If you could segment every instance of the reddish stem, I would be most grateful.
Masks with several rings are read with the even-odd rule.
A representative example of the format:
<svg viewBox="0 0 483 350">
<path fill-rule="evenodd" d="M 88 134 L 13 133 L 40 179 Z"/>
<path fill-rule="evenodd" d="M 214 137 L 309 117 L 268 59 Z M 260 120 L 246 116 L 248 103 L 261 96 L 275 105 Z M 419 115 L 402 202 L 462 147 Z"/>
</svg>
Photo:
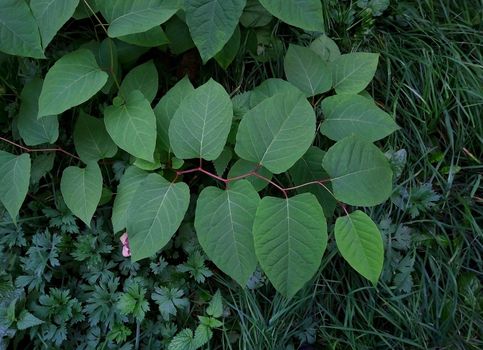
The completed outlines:
<svg viewBox="0 0 483 350">
<path fill-rule="evenodd" d="M 32 149 L 21 145 L 2 137 L 0 137 L 0 141 L 1 140 L 12 145 L 17 147 L 25 151 L 30 153 L 33 152 L 60 152 L 65 154 L 75 159 L 80 160 L 80 158 L 73 154 L 68 152 L 61 148 L 50 148 Z"/>
</svg>

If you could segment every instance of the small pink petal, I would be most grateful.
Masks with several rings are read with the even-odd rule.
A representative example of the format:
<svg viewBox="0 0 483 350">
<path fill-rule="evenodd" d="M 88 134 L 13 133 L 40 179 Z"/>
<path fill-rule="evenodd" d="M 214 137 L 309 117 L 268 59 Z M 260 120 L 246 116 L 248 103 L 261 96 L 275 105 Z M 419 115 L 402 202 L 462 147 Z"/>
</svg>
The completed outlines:
<svg viewBox="0 0 483 350">
<path fill-rule="evenodd" d="M 120 238 L 121 243 L 124 245 L 129 244 L 128 235 L 128 234 L 126 231 Z"/>
<path fill-rule="evenodd" d="M 122 255 L 125 257 L 130 257 L 131 255 L 130 248 L 127 246 L 123 246 L 122 251 Z"/>
</svg>

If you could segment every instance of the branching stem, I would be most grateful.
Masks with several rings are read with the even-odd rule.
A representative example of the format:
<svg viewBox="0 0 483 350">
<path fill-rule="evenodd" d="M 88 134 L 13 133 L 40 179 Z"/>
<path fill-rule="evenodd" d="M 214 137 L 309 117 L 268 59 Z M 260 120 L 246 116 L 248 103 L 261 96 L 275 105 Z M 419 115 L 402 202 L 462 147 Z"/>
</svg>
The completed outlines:
<svg viewBox="0 0 483 350">
<path fill-rule="evenodd" d="M 36 152 L 60 152 L 65 154 L 75 159 L 80 160 L 80 158 L 73 154 L 59 147 L 57 148 L 44 148 L 34 149 L 23 146 L 0 136 L 0 140 L 10 144 L 23 150 L 29 153 Z"/>
</svg>

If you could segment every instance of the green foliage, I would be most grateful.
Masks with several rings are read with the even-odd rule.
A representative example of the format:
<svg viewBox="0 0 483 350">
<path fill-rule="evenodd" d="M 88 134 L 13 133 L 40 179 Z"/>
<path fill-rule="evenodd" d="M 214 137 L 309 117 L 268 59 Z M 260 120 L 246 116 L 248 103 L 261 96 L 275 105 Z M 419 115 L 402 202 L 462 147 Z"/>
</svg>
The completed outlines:
<svg viewBox="0 0 483 350">
<path fill-rule="evenodd" d="M 363 211 L 356 211 L 352 213 L 337 219 L 334 232 L 338 248 L 345 260 L 355 269 L 375 285 L 378 280 L 382 270 L 384 251 L 381 236 L 374 222 Z"/>
<path fill-rule="evenodd" d="M 128 209 L 126 225 L 129 233 L 129 238 L 133 261 L 151 256 L 167 244 L 180 225 L 189 204 L 189 189 L 187 185 L 183 183 L 175 183 L 169 182 L 161 176 L 156 174 L 150 174 L 141 182 L 133 197 Z"/>
<path fill-rule="evenodd" d="M 89 51 L 84 49 L 80 49 L 66 55 L 61 58 L 50 68 L 45 77 L 39 99 L 39 103 L 38 118 L 46 116 L 59 114 L 86 101 L 96 94 L 104 85 L 107 81 L 108 75 L 100 69 L 93 54 Z"/>
<path fill-rule="evenodd" d="M 109 23 L 108 35 L 113 38 L 131 34 L 140 33 L 144 32 L 160 24 L 165 22 L 176 13 L 178 9 L 176 1 L 150 0 L 133 1 L 125 0 L 112 0 L 106 1 L 96 2 L 99 9 L 102 14 Z"/>
<path fill-rule="evenodd" d="M 288 24 L 310 31 L 323 31 L 323 19 L 321 2 L 317 0 L 304 0 L 288 1 L 266 0 L 260 0 L 260 3 L 272 14 Z"/>
<path fill-rule="evenodd" d="M 287 171 L 306 151 L 312 142 L 315 130 L 315 113 L 306 99 L 300 94 L 281 93 L 268 98 L 256 106 L 244 115 L 238 130 L 235 151 L 241 158 L 262 165 L 274 174 L 278 174 Z"/>
<path fill-rule="evenodd" d="M 260 199 L 258 194 L 251 184 L 245 180 L 240 180 L 225 190 L 210 186 L 205 188 L 200 194 L 197 203 L 195 222 L 195 227 L 200 244 L 210 259 L 226 273 L 237 281 L 240 285 L 244 286 L 256 267 L 257 261 L 255 254 L 252 233 L 253 223 Z"/>
<path fill-rule="evenodd" d="M 214 160 L 220 155 L 226 142 L 229 133 L 233 115 L 231 100 L 223 87 L 215 81 L 211 79 L 209 81 L 195 90 L 182 100 L 169 126 L 169 137 L 172 150 L 176 157 L 181 159 L 200 158 L 207 160 Z"/>
<path fill-rule="evenodd" d="M 57 142 L 58 116 L 69 110 L 74 119 L 73 140 L 77 156 L 61 151 L 88 165 L 72 165 L 64 169 L 60 184 L 62 199 L 73 214 L 89 226 L 98 206 L 108 203 L 112 195 L 111 172 L 98 166 L 111 157 L 127 168 L 123 176 L 119 170 L 115 175 L 120 181 L 114 200 L 111 219 L 115 233 L 127 229 L 122 238 L 124 255 L 131 255 L 133 262 L 150 257 L 167 246 L 185 218 L 190 202 L 190 174 L 205 175 L 225 184 L 224 190 L 207 183 L 191 189 L 194 198 L 199 193 L 193 220 L 200 246 L 216 265 L 244 287 L 259 263 L 278 291 L 291 298 L 317 272 L 327 241 L 327 220 L 332 220 L 336 201 L 355 206 L 372 206 L 384 202 L 392 192 L 392 173 L 388 160 L 373 143 L 398 129 L 392 118 L 367 97 L 358 95 L 373 78 L 378 61 L 378 54 L 356 53 L 341 55 L 337 45 L 326 36 L 317 36 L 308 46 L 290 44 L 283 60 L 287 81 L 277 78 L 263 80 L 257 87 L 231 99 L 226 87 L 213 79 L 204 78 L 195 90 L 187 76 L 167 90 L 153 109 L 151 105 L 161 85 L 159 67 L 166 63 L 153 59 L 138 61 L 156 39 L 162 24 L 178 12 L 178 1 L 140 1 L 95 3 L 108 23 L 107 35 L 118 40 L 89 41 L 60 57 L 47 72 L 44 83 L 38 77 L 25 85 L 18 121 L 19 133 L 28 145 Z M 244 13 L 246 1 L 196 1 L 184 4 L 186 24 L 205 64 L 213 56 L 226 71 L 248 38 L 243 26 L 256 28 L 270 17 L 263 7 L 275 16 L 300 28 L 319 32 L 323 31 L 322 8 L 318 1 L 300 1 L 294 4 L 263 1 L 258 5 L 251 2 Z M 6 183 L 1 198 L 12 216 L 16 216 L 27 192 L 21 178 Z M 188 272 L 198 284 L 213 274 L 205 265 L 205 257 L 195 248 L 186 263 L 177 266 L 180 273 Z M 38 28 L 48 42 L 72 11 L 74 2 L 45 9 L 59 14 L 55 21 Z M 76 242 L 76 258 L 96 266 L 101 256 L 86 248 L 97 245 L 91 236 Z M 50 213 L 65 231 L 77 232 L 69 213 Z M 315 130 L 319 119 L 321 133 L 336 141 L 326 152 L 314 145 L 326 143 Z M 176 28 L 184 25 L 182 16 L 169 20 Z M 213 161 L 218 176 L 211 172 L 202 161 Z M 5 152 L 5 167 L 17 158 Z M 273 196 L 272 189 L 282 193 L 284 199 Z M 333 88 L 344 95 L 330 95 Z M 90 12 L 95 6 L 83 3 Z M 243 12 L 242 28 L 238 25 Z M 71 137 L 67 131 L 61 138 Z M 222 177 L 228 168 L 228 177 Z"/>
<path fill-rule="evenodd" d="M 89 162 L 86 167 L 82 169 L 75 166 L 71 166 L 65 169 L 62 176 L 60 187 L 64 200 L 68 208 L 87 225 L 89 226 L 94 213 L 101 198 L 102 186 L 102 175 L 99 167 L 96 162 Z"/>
<path fill-rule="evenodd" d="M 233 34 L 237 25 L 243 9 L 247 0 L 187 0 L 185 5 L 186 9 L 186 21 L 191 33 L 192 38 L 200 53 L 202 60 L 205 62 L 220 52 Z"/>
<path fill-rule="evenodd" d="M 359 51 L 342 55 L 336 43 L 323 34 L 325 10 L 321 1 L 301 0 L 292 2 L 231 0 L 53 1 L 22 1 L 1 4 L 11 15 L 0 14 L 0 49 L 8 55 L 0 57 L 17 76 L 1 71 L 0 89 L 13 90 L 0 99 L 0 125 L 2 133 L 0 200 L 11 218 L 0 239 L 1 263 L 5 265 L 11 286 L 18 295 L 0 308 L 7 315 L 9 338 L 31 337 L 34 349 L 48 343 L 59 348 L 99 348 L 196 349 L 206 346 L 231 315 L 216 284 L 228 274 L 227 287 L 258 288 L 288 302 L 312 280 L 321 266 L 327 246 L 331 258 L 337 253 L 328 239 L 334 235 L 340 255 L 376 286 L 383 267 L 383 248 L 379 230 L 366 214 L 348 206 L 375 206 L 387 200 L 392 194 L 393 174 L 388 159 L 375 144 L 399 129 L 395 121 L 364 91 L 375 75 L 379 55 Z M 398 283 L 405 286 L 411 260 L 398 259 Z M 311 322 L 296 338 L 312 340 Z M 239 341 L 234 331 L 232 344 Z"/>
<path fill-rule="evenodd" d="M 332 86 L 332 76 L 328 66 L 323 59 L 315 52 L 309 48 L 296 45 L 290 45 L 287 51 L 284 62 L 285 73 L 288 81 L 305 93 L 308 96 L 312 96 L 327 92 Z"/>
<path fill-rule="evenodd" d="M 104 111 L 104 120 L 107 131 L 115 143 L 122 149 L 130 153 L 134 156 L 150 162 L 154 162 L 154 154 L 156 143 L 156 119 L 149 102 L 139 90 L 133 90 L 126 96 L 124 101 L 113 101 L 113 105 L 107 107 Z"/>
<path fill-rule="evenodd" d="M 17 216 L 28 191 L 31 166 L 30 156 L 27 154 L 16 156 L 7 152 L 0 151 L 0 172 L 1 176 L 0 187 L 0 200 L 3 205 L 8 211 L 13 222 L 16 222 Z"/>
<path fill-rule="evenodd" d="M 323 211 L 314 195 L 307 193 L 284 199 L 265 196 L 258 207 L 253 228 L 255 251 L 262 268 L 276 288 L 283 294 L 291 298 L 314 274 L 318 268 L 327 244 L 327 227 Z"/>
<path fill-rule="evenodd" d="M 59 134 L 59 125 L 57 116 L 46 116 L 40 119 L 37 118 L 38 114 L 38 102 L 42 87 L 43 81 L 35 77 L 33 80 L 25 84 L 21 94 L 21 103 L 18 115 L 17 126 L 19 133 L 26 145 L 30 146 L 34 146 L 46 143 L 50 143 L 51 144 L 57 141 Z"/>
<path fill-rule="evenodd" d="M 7 0 L 0 3 L 0 50 L 8 54 L 37 58 L 44 58 L 39 29 L 30 9 L 28 5 L 25 1 Z"/>
<path fill-rule="evenodd" d="M 372 79 L 376 71 L 378 62 L 379 55 L 370 53 L 352 53 L 339 56 L 332 62 L 332 66 L 334 87 L 337 93 L 342 94 L 346 94 L 359 93 L 365 89 Z"/>
</svg>

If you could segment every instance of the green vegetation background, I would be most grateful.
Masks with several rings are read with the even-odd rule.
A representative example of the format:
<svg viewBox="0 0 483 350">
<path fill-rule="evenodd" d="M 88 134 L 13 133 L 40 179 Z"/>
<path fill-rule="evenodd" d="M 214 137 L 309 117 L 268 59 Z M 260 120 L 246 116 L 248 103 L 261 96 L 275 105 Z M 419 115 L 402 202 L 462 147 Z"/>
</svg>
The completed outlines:
<svg viewBox="0 0 483 350">
<path fill-rule="evenodd" d="M 202 321 L 196 316 L 209 315 L 207 308 L 212 295 L 220 288 L 224 303 L 223 322 L 206 349 L 479 349 L 483 348 L 482 245 L 481 219 L 483 214 L 481 185 L 482 157 L 482 52 L 481 1 L 450 0 L 392 1 L 389 8 L 380 13 L 377 1 L 333 1 L 324 1 L 328 33 L 346 53 L 353 49 L 380 53 L 381 62 L 371 92 L 379 104 L 395 114 L 402 130 L 391 136 L 384 146 L 393 163 L 401 167 L 392 200 L 375 208 L 371 214 L 385 236 L 385 267 L 378 288 L 372 287 L 345 264 L 332 248 L 325 254 L 321 268 L 315 280 L 290 301 L 277 296 L 261 275 L 252 279 L 250 289 L 242 290 L 216 270 L 196 249 L 196 244 L 191 227 L 182 227 L 175 241 L 155 260 L 133 264 L 121 256 L 120 242 L 112 236 L 104 220 L 98 220 L 92 230 L 81 231 L 74 218 L 52 193 L 50 188 L 59 176 L 54 168 L 34 196 L 29 197 L 27 205 L 30 217 L 23 216 L 17 229 L 4 214 L 0 224 L 0 307 L 8 314 L 8 300 L 23 297 L 13 283 L 15 279 L 28 289 L 28 295 L 13 313 L 36 311 L 50 321 L 40 331 L 35 327 L 15 333 L 0 326 L 0 346 L 12 348 L 120 349 L 158 349 L 166 345 L 174 334 L 184 328 L 194 328 Z M 243 80 L 242 91 L 273 75 L 283 76 L 283 48 L 265 63 L 248 62 L 238 55 L 226 73 L 210 63 L 197 74 L 215 77 L 227 86 L 236 86 Z M 16 79 L 36 68 L 32 60 L 10 60 L 0 56 L 0 134 L 6 133 L 16 106 Z M 282 26 L 273 29 L 283 42 L 311 40 Z M 176 287 L 154 289 L 154 281 L 172 282 Z M 67 28 L 63 35 L 68 36 L 84 28 Z M 185 56 L 183 62 L 190 70 L 192 57 Z M 55 48 L 61 56 L 63 48 L 60 42 Z M 25 322 L 35 322 L 23 313 Z M 72 129 L 68 120 L 62 127 Z M 52 161 L 46 156 L 41 165 Z M 10 150 L 4 143 L 2 149 Z"/>
</svg>

